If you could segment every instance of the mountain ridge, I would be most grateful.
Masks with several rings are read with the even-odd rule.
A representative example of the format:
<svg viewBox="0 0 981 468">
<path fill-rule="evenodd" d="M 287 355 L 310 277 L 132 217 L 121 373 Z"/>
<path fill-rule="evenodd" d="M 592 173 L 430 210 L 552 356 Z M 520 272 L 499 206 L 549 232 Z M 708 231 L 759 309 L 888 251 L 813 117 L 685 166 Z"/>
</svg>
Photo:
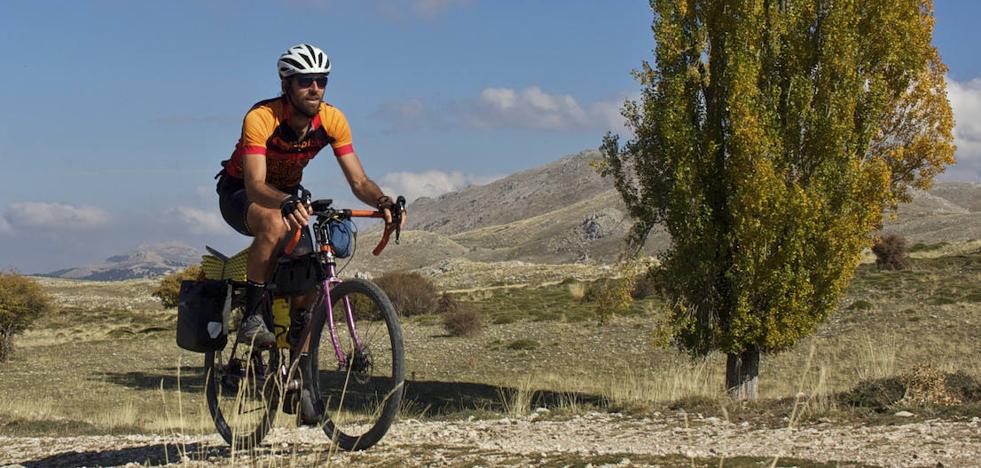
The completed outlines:
<svg viewBox="0 0 981 468">
<path fill-rule="evenodd" d="M 401 245 L 390 245 L 382 256 L 375 257 L 367 253 L 378 241 L 380 232 L 367 226 L 359 236 L 359 252 L 349 264 L 341 259 L 340 265 L 372 274 L 395 270 L 438 270 L 450 262 L 462 261 L 466 265 L 514 262 L 549 265 L 598 265 L 615 263 L 626 247 L 625 240 L 632 222 L 612 180 L 600 176 L 592 166 L 601 156 L 597 150 L 587 150 L 566 156 L 547 164 L 521 171 L 483 185 L 473 185 L 432 198 L 419 198 L 409 205 L 409 223 L 402 237 Z M 938 182 L 929 191 L 913 190 L 911 202 L 885 214 L 882 232 L 904 235 L 910 244 L 970 241 L 981 238 L 981 184 L 973 182 Z M 203 252 L 180 243 L 173 242 L 143 245 L 125 254 L 111 256 L 100 264 L 60 270 L 44 275 L 74 279 L 123 279 L 156 276 L 198 263 Z M 669 246 L 671 240 L 663 228 L 655 228 L 640 252 L 651 257 Z"/>
<path fill-rule="evenodd" d="M 36 276 L 83 280 L 106 281 L 113 281 L 161 276 L 199 263 L 203 252 L 180 242 L 172 241 L 168 242 L 143 243 L 128 252 L 111 256 L 100 263 L 84 266 L 74 267 L 57 270 Z"/>
</svg>

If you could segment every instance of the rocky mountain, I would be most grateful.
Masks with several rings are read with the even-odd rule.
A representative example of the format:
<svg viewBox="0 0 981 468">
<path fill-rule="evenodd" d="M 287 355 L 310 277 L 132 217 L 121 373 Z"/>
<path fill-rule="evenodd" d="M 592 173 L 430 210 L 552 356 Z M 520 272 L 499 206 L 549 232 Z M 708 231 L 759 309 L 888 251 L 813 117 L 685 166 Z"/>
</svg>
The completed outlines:
<svg viewBox="0 0 981 468">
<path fill-rule="evenodd" d="M 410 222 L 400 245 L 391 245 L 380 258 L 369 254 L 379 237 L 377 222 L 364 224 L 355 258 L 347 268 L 368 273 L 412 269 L 446 272 L 450 269 L 479 269 L 495 265 L 510 272 L 524 268 L 530 271 L 542 265 L 578 265 L 589 271 L 588 265 L 612 264 L 623 251 L 627 234 L 632 222 L 610 180 L 599 176 L 591 165 L 601 157 L 597 150 L 570 155 L 549 164 L 523 171 L 481 186 L 472 186 L 434 198 L 419 198 L 409 206 Z M 911 202 L 886 215 L 883 231 L 904 235 L 910 244 L 968 241 L 981 238 L 981 184 L 960 182 L 938 183 L 928 191 L 914 191 Z M 128 254 L 111 257 L 101 264 L 52 272 L 47 275 L 67 278 L 108 280 L 156 276 L 200 262 L 200 252 L 180 243 L 143 245 Z M 662 229 L 654 232 L 642 250 L 647 255 L 654 255 L 668 246 L 670 239 Z"/>
<path fill-rule="evenodd" d="M 202 252 L 184 244 L 176 242 L 142 244 L 128 253 L 109 257 L 104 262 L 93 265 L 58 270 L 40 276 L 56 277 L 70 279 L 77 279 L 107 281 L 154 277 L 159 276 L 200 263 Z"/>
<path fill-rule="evenodd" d="M 543 166 L 523 171 L 481 186 L 472 186 L 434 198 L 420 198 L 409 206 L 411 220 L 401 246 L 391 246 L 380 258 L 363 252 L 353 261 L 353 269 L 372 272 L 399 269 L 413 269 L 470 262 L 520 261 L 538 264 L 612 264 L 623 250 L 625 237 L 632 223 L 611 181 L 598 175 L 590 164 L 601 156 L 597 151 L 584 151 Z M 913 191 L 911 202 L 886 215 L 883 231 L 904 235 L 910 244 L 966 241 L 981 238 L 981 184 L 966 182 L 936 183 L 929 191 Z M 644 252 L 651 255 L 668 246 L 670 239 L 664 231 L 655 231 L 644 247 Z M 378 239 L 378 232 L 365 232 L 359 243 L 363 249 L 370 249 Z"/>
<path fill-rule="evenodd" d="M 412 215 L 409 228 L 447 235 L 452 235 L 492 226 L 498 226 L 534 217 L 592 199 L 612 189 L 611 181 L 600 177 L 589 163 L 600 159 L 599 151 L 584 151 L 543 166 L 516 173 L 485 185 L 467 187 L 459 191 L 444 194 L 437 198 L 419 198 L 410 205 Z"/>
</svg>

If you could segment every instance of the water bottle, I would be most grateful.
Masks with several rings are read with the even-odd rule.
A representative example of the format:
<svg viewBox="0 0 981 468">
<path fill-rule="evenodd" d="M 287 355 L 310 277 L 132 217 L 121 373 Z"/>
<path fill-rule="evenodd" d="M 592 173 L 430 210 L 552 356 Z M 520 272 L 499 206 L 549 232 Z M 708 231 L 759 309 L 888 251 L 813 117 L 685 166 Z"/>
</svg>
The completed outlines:
<svg viewBox="0 0 981 468">
<path fill-rule="evenodd" d="M 276 337 L 277 346 L 280 348 L 288 348 L 289 344 L 287 339 L 287 335 L 290 325 L 290 307 L 286 298 L 275 298 L 272 303 L 272 311 L 274 326 L 274 333 Z"/>
</svg>

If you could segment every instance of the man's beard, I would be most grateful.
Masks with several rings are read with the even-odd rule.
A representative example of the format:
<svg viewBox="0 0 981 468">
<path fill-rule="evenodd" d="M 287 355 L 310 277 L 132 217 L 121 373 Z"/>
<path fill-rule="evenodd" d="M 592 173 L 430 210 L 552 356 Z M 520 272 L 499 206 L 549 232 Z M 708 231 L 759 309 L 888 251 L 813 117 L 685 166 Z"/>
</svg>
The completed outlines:
<svg viewBox="0 0 981 468">
<path fill-rule="evenodd" d="M 294 99 L 291 95 L 287 94 L 287 98 L 289 103 L 293 109 L 310 118 L 314 118 L 318 114 L 320 106 L 319 101 L 314 109 L 308 111 L 303 105 L 298 103 L 294 101 Z M 303 100 L 300 100 L 302 104 Z"/>
</svg>

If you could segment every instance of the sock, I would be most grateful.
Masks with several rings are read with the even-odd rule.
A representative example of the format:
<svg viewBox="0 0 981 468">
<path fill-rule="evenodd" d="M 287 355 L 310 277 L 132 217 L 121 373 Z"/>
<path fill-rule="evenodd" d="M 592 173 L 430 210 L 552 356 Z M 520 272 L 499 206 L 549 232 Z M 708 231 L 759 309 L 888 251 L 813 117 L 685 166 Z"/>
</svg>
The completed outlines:
<svg viewBox="0 0 981 468">
<path fill-rule="evenodd" d="M 295 309 L 287 335 L 287 340 L 295 345 L 296 345 L 298 341 L 303 328 L 306 324 L 307 318 L 305 309 Z"/>
</svg>

